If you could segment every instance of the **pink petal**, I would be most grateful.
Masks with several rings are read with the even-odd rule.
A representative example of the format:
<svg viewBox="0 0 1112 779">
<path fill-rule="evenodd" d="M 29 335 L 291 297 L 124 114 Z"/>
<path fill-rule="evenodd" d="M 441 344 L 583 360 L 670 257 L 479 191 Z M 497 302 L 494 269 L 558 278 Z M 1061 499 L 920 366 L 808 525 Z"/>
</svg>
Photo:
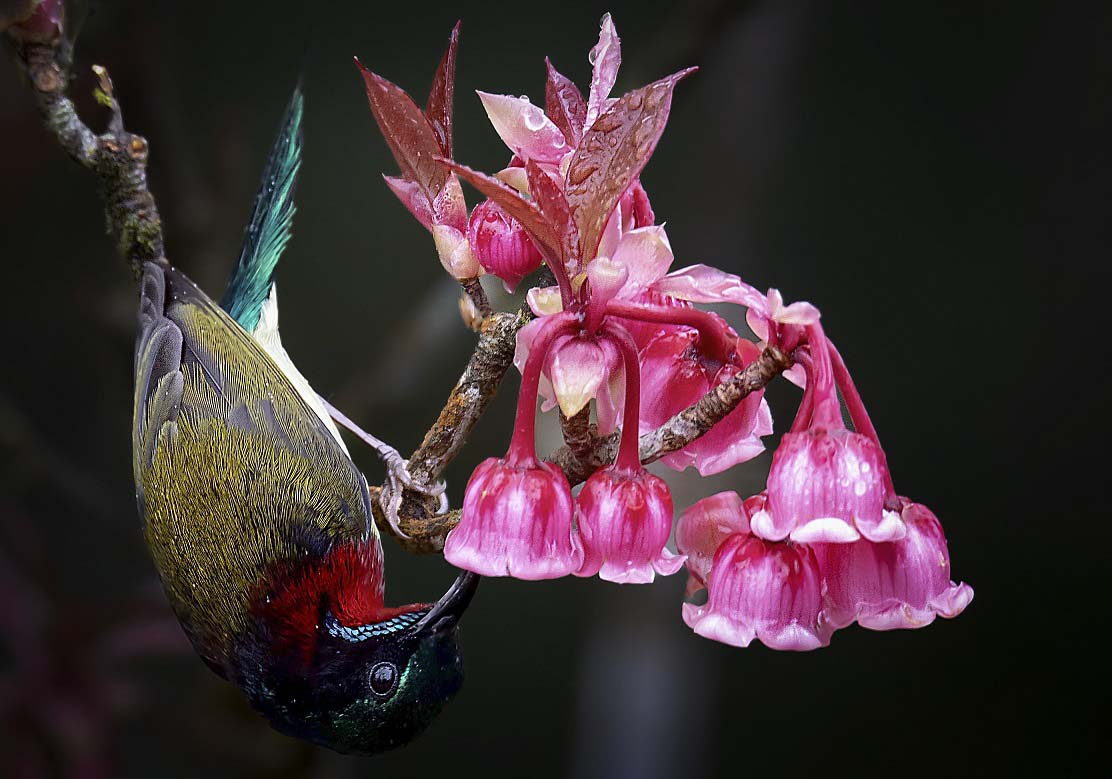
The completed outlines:
<svg viewBox="0 0 1112 779">
<path fill-rule="evenodd" d="M 398 177 L 392 177 L 383 175 L 383 179 L 389 188 L 413 215 L 426 229 L 431 231 L 433 226 L 433 216 L 430 202 L 417 182 Z"/>
<path fill-rule="evenodd" d="M 566 336 L 555 341 L 546 360 L 546 373 L 551 381 L 557 402 L 565 416 L 572 417 L 588 404 L 596 395 L 603 384 L 620 363 L 616 348 L 608 339 L 598 339 L 588 336 Z"/>
<path fill-rule="evenodd" d="M 763 315 L 767 314 L 765 296 L 736 276 L 704 264 L 697 264 L 669 274 L 655 283 L 654 289 L 675 298 L 697 303 L 732 303 L 745 306 Z"/>
<path fill-rule="evenodd" d="M 478 95 L 496 132 L 513 153 L 524 160 L 557 165 L 570 150 L 563 133 L 545 114 L 540 108 L 532 104 L 528 99 L 504 95 L 497 95 L 479 91 Z"/>
<path fill-rule="evenodd" d="M 750 529 L 748 516 L 741 498 L 735 491 L 724 491 L 698 501 L 683 513 L 676 528 L 676 544 L 679 551 L 687 556 L 687 566 L 692 575 L 704 586 L 718 548 L 725 539 L 734 533 L 748 533 Z"/>
<path fill-rule="evenodd" d="M 622 235 L 611 257 L 615 260 L 625 264 L 629 269 L 627 288 L 631 293 L 645 288 L 665 275 L 673 260 L 673 255 L 669 240 L 663 226 L 651 226 L 631 230 Z"/>
<path fill-rule="evenodd" d="M 563 310 L 558 286 L 550 287 L 534 287 L 527 291 L 526 299 L 533 313 L 540 317 L 558 313 Z"/>
</svg>

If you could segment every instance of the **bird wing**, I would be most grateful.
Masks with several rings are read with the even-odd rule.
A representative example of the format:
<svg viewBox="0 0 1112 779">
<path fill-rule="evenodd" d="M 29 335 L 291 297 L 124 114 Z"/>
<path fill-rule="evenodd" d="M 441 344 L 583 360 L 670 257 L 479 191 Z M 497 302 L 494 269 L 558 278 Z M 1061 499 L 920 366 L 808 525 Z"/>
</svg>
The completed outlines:
<svg viewBox="0 0 1112 779">
<path fill-rule="evenodd" d="M 177 498 L 190 504 L 202 493 L 221 502 L 225 516 L 257 513 L 247 524 L 266 524 L 258 532 L 274 532 L 282 527 L 322 535 L 325 546 L 337 538 L 364 538 L 374 530 L 365 480 L 323 423 L 264 349 L 180 271 L 149 263 L 144 267 L 135 371 L 136 375 L 134 442 L 136 485 L 142 503 L 150 504 L 149 485 L 157 481 L 160 489 L 178 492 Z M 165 480 L 151 478 L 163 469 Z"/>
</svg>

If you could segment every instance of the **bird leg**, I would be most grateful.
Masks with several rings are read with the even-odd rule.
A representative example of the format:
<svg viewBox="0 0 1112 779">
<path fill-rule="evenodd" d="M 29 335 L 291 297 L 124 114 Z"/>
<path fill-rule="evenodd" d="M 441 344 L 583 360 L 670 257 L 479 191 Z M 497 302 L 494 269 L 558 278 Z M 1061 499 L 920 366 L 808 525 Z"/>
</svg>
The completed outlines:
<svg viewBox="0 0 1112 779">
<path fill-rule="evenodd" d="M 408 462 L 400 454 L 397 449 L 363 430 L 344 414 L 333 406 L 324 398 L 318 395 L 320 401 L 333 420 L 356 436 L 376 452 L 387 468 L 387 480 L 381 493 L 380 502 L 390 528 L 399 538 L 410 539 L 409 535 L 402 530 L 400 525 L 399 512 L 406 489 L 430 497 L 439 498 L 439 507 L 436 513 L 446 513 L 449 508 L 445 480 L 440 480 L 430 486 L 416 479 L 409 473 Z"/>
</svg>

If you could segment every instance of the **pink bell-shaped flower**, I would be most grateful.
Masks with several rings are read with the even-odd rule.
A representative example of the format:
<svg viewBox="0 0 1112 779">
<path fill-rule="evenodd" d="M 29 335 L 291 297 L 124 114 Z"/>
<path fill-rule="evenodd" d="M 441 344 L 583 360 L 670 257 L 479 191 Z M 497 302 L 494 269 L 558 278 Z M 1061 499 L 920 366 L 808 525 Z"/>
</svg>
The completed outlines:
<svg viewBox="0 0 1112 779">
<path fill-rule="evenodd" d="M 906 535 L 896 542 L 874 543 L 864 540 L 851 544 L 819 544 L 814 547 L 827 588 L 827 614 L 833 625 L 839 629 L 855 621 L 863 627 L 876 630 L 923 627 L 933 622 L 936 616 L 951 618 L 960 614 L 973 598 L 973 589 L 967 584 L 956 584 L 951 580 L 950 561 L 946 540 L 940 522 L 927 507 L 900 497 L 902 519 L 906 527 Z"/>
<path fill-rule="evenodd" d="M 671 553 L 666 546 L 672 527 L 673 503 L 666 482 L 642 468 L 638 455 L 639 375 L 637 350 L 632 338 L 619 324 L 607 323 L 602 327 L 601 337 L 615 344 L 623 355 L 626 372 L 623 433 L 614 465 L 597 471 L 589 477 L 577 499 L 578 529 L 585 554 L 583 565 L 577 573 L 581 576 L 599 575 L 602 579 L 619 583 L 651 583 L 655 574 L 670 575 L 682 568 L 684 557 Z"/>
<path fill-rule="evenodd" d="M 576 500 L 579 534 L 584 550 L 584 562 L 577 574 L 581 576 L 599 575 L 601 579 L 618 583 L 652 583 L 655 574 L 670 575 L 678 571 L 684 563 L 684 557 L 670 552 L 666 547 L 672 524 L 673 508 L 670 492 L 664 481 L 642 469 L 630 472 L 620 468 L 608 467 L 595 472 L 587 481 Z"/>
<path fill-rule="evenodd" d="M 495 203 L 488 199 L 474 208 L 469 219 L 467 235 L 471 253 L 483 268 L 503 281 L 508 291 L 512 291 L 523 278 L 537 269 L 542 261 L 542 256 L 521 224 Z"/>
<path fill-rule="evenodd" d="M 769 510 L 753 518 L 754 532 L 773 541 L 790 535 L 793 540 L 803 542 L 853 542 L 862 536 L 877 541 L 898 537 L 903 531 L 898 515 L 883 508 L 886 494 L 886 466 L 880 448 L 866 436 L 841 428 L 829 429 L 816 427 L 802 432 L 785 434 L 774 456 L 768 479 Z"/>
<path fill-rule="evenodd" d="M 505 458 L 488 458 L 476 468 L 466 487 L 460 523 L 448 534 L 444 549 L 445 559 L 458 567 L 488 576 L 508 576 L 531 580 L 561 577 L 578 571 L 583 563 L 583 550 L 573 527 L 574 508 L 568 479 L 558 467 L 537 460 L 535 450 L 535 421 L 536 401 L 542 363 L 555 338 L 574 326 L 574 316 L 561 314 L 549 318 L 535 338 L 533 350 L 526 364 L 518 402 L 514 434 Z"/>
<path fill-rule="evenodd" d="M 816 557 L 809 547 L 788 542 L 771 542 L 749 534 L 739 533 L 730 536 L 718 547 L 707 582 L 708 598 L 706 605 L 683 604 L 684 622 L 699 635 L 731 645 L 745 647 L 755 638 L 772 649 L 802 651 L 813 649 L 828 645 L 832 629 L 822 617 L 822 584 Z"/>
<path fill-rule="evenodd" d="M 457 567 L 487 576 L 509 576 L 529 580 L 556 578 L 574 573 L 582 563 L 583 551 L 572 531 L 573 503 L 568 479 L 559 468 L 543 462 L 512 464 L 505 458 L 488 458 L 475 469 L 467 485 L 460 524 L 449 533 L 444 549 L 445 559 Z"/>
<path fill-rule="evenodd" d="M 810 354 L 806 391 L 791 432 L 785 434 L 774 456 L 768 479 L 768 508 L 751 516 L 752 532 L 771 541 L 789 538 L 802 543 L 852 543 L 863 536 L 873 542 L 894 541 L 904 536 L 905 528 L 896 508 L 885 456 L 869 424 L 866 432 L 850 432 L 843 424 L 831 364 L 830 345 L 817 321 L 807 327 Z M 860 409 L 855 421 L 865 413 L 858 397 L 847 393 L 847 402 Z"/>
</svg>

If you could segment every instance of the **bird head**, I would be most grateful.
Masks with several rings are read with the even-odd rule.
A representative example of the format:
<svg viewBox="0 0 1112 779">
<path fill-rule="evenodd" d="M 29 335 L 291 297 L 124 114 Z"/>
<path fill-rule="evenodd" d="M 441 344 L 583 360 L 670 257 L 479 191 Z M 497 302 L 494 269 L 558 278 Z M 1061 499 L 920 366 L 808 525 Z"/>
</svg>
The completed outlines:
<svg viewBox="0 0 1112 779">
<path fill-rule="evenodd" d="M 239 681 L 253 705 L 280 731 L 344 753 L 376 754 L 405 744 L 423 731 L 461 687 L 463 679 L 458 624 L 477 587 L 479 576 L 463 571 L 437 603 L 374 609 L 369 613 L 345 591 L 316 591 L 311 587 L 296 593 L 295 601 L 316 601 L 313 618 L 306 618 L 288 598 L 270 599 L 271 613 L 281 614 L 280 621 L 262 619 L 253 639 L 241 653 Z"/>
</svg>

